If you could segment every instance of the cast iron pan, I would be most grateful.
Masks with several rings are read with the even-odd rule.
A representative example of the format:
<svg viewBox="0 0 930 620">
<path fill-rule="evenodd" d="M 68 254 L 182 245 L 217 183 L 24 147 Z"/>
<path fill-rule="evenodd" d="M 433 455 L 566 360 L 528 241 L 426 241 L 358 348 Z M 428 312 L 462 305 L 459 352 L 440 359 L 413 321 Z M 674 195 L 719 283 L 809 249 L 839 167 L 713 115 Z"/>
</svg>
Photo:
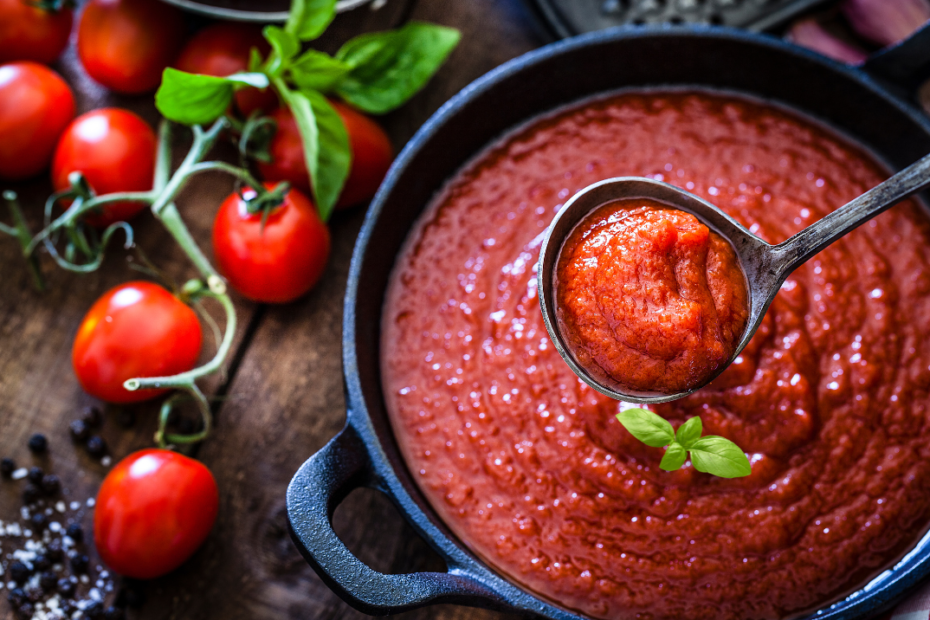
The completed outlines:
<svg viewBox="0 0 930 620">
<path fill-rule="evenodd" d="M 346 428 L 296 472 L 286 496 L 294 543 L 324 581 L 347 602 L 366 613 L 381 615 L 441 602 L 503 609 L 560 620 L 582 618 L 513 584 L 486 566 L 451 535 L 416 488 L 395 444 L 383 401 L 379 365 L 379 332 L 383 299 L 393 263 L 411 227 L 441 185 L 483 147 L 510 128 L 548 110 L 600 93 L 628 87 L 689 86 L 736 91 L 787 105 L 826 122 L 863 144 L 896 170 L 930 152 L 930 121 L 862 70 L 854 70 L 770 37 L 719 28 L 642 27 L 603 31 L 555 43 L 511 61 L 476 81 L 445 104 L 418 132 L 397 159 L 370 208 L 355 249 L 345 299 L 343 349 L 348 408 Z M 386 493 L 419 534 L 446 560 L 447 572 L 389 575 L 376 572 L 352 555 L 331 528 L 333 509 L 350 491 L 363 485 Z M 853 595 L 810 616 L 827 620 L 867 618 L 888 608 L 930 571 L 930 539 L 928 535 L 899 563 Z M 894 78 L 911 79 L 921 64 L 900 62 L 900 58 L 930 58 L 927 31 L 875 61 L 875 66 L 898 71 Z"/>
</svg>

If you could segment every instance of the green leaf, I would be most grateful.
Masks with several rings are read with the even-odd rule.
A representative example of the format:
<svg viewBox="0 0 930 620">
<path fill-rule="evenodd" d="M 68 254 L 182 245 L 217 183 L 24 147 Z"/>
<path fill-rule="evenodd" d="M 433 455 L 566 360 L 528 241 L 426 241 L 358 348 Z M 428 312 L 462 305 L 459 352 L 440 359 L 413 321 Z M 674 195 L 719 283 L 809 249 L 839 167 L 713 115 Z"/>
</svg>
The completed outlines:
<svg viewBox="0 0 930 620">
<path fill-rule="evenodd" d="M 302 90 L 310 89 L 319 91 L 324 93 L 329 92 L 351 72 L 351 66 L 324 53 L 313 50 L 308 50 L 293 62 L 290 67 L 290 76 L 294 83 Z"/>
<path fill-rule="evenodd" d="M 702 422 L 700 418 L 696 416 L 691 418 L 679 427 L 676 433 L 676 440 L 686 449 L 690 449 L 693 442 L 700 438 L 702 431 Z"/>
<path fill-rule="evenodd" d="M 435 73 L 458 43 L 461 35 L 457 30 L 420 22 L 411 22 L 398 30 L 360 35 L 350 40 L 338 51 L 336 58 L 352 66 L 352 71 L 336 90 L 342 98 L 361 110 L 375 114 L 386 113 L 400 106 L 418 92 Z"/>
<path fill-rule="evenodd" d="M 276 26 L 266 26 L 262 32 L 272 49 L 266 69 L 269 75 L 276 77 L 281 74 L 291 61 L 300 52 L 300 42 L 294 34 L 287 32 Z"/>
<path fill-rule="evenodd" d="M 705 436 L 695 441 L 690 448 L 692 465 L 699 471 L 726 478 L 731 478 L 747 476 L 751 473 L 751 467 L 748 459 L 743 451 L 734 443 L 722 437 L 716 436 Z"/>
<path fill-rule="evenodd" d="M 675 441 L 668 446 L 659 466 L 662 470 L 669 471 L 674 471 L 680 469 L 687 457 L 687 450 L 679 443 Z"/>
<path fill-rule="evenodd" d="M 631 408 L 617 414 L 617 418 L 624 427 L 636 438 L 651 447 L 663 447 L 675 440 L 674 430 L 670 423 L 656 414 L 641 408 Z"/>
<path fill-rule="evenodd" d="M 315 200 L 322 219 L 327 221 L 337 201 L 349 172 L 351 161 L 351 152 L 345 127 L 339 115 L 319 92 L 311 91 L 292 91 L 280 80 L 276 85 L 285 102 L 295 117 L 303 144 L 305 157 Z"/>
<path fill-rule="evenodd" d="M 318 38 L 326 29 L 335 17 L 336 13 L 336 0 L 293 0 L 285 28 L 288 33 L 292 34 L 302 41 L 308 41 Z"/>
<path fill-rule="evenodd" d="M 253 86 L 263 88 L 269 85 L 268 77 L 261 73 L 240 73 L 225 77 L 218 77 L 186 73 L 172 68 L 166 68 L 163 74 L 162 83 L 157 92 L 155 98 L 157 109 L 169 120 L 189 125 L 204 124 L 214 121 L 226 111 L 231 103 L 235 87 L 239 85 Z"/>
</svg>

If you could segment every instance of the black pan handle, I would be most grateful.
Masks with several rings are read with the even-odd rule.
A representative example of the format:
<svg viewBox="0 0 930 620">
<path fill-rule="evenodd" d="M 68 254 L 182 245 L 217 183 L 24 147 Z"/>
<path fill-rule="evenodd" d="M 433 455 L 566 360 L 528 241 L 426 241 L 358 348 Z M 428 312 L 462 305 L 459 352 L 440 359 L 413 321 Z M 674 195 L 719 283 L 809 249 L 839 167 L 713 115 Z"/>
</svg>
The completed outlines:
<svg viewBox="0 0 930 620">
<path fill-rule="evenodd" d="M 373 570 L 352 554 L 332 529 L 332 516 L 336 507 L 353 490 L 362 486 L 377 487 L 367 449 L 352 427 L 348 425 L 323 448 L 304 463 L 293 478 L 287 490 L 287 507 L 292 537 L 300 552 L 328 586 L 349 604 L 370 615 L 383 615 L 401 612 L 429 604 L 442 603 L 474 604 L 478 601 L 487 601 L 491 607 L 498 596 L 480 582 L 465 574 L 428 572 L 397 575 L 389 575 Z"/>
<path fill-rule="evenodd" d="M 865 72 L 903 91 L 907 96 L 912 96 L 923 81 L 930 77 L 930 21 L 906 39 L 888 47 L 870 56 L 861 67 Z"/>
</svg>

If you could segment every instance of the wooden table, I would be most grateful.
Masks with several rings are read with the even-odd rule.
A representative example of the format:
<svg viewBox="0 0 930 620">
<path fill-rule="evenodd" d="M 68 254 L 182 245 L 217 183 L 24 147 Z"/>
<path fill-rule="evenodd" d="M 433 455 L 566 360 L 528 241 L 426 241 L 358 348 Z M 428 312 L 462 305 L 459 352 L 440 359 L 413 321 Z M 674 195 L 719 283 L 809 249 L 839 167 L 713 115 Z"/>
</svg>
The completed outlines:
<svg viewBox="0 0 930 620">
<path fill-rule="evenodd" d="M 130 618 L 314 619 L 364 617 L 333 594 L 299 556 L 286 533 L 285 488 L 295 469 L 339 430 L 345 419 L 340 345 L 343 296 L 352 249 L 365 212 L 362 208 L 332 218 L 333 250 L 324 278 L 306 298 L 285 306 L 261 306 L 236 298 L 240 327 L 226 380 L 212 378 L 204 387 L 219 397 L 216 429 L 197 454 L 215 474 L 222 495 L 219 520 L 204 547 L 180 570 L 147 586 L 148 602 Z M 70 347 L 79 322 L 94 300 L 114 285 L 140 276 L 128 267 L 127 254 L 116 244 L 99 272 L 84 277 L 65 273 L 44 259 L 49 290 L 40 294 L 33 289 L 14 240 L 4 237 L 0 246 L 0 457 L 11 456 L 22 466 L 40 465 L 62 477 L 66 501 L 93 497 L 107 469 L 69 441 L 68 426 L 85 406 L 98 404 L 81 390 L 70 365 Z M 425 91 L 382 121 L 398 150 L 442 103 L 478 76 L 509 59 L 546 42 L 520 0 L 391 0 L 376 13 L 364 8 L 339 17 L 320 45 L 331 52 L 353 33 L 394 27 L 408 19 L 426 20 L 459 28 L 464 33 L 461 45 Z M 335 513 L 335 528 L 352 551 L 377 570 L 393 573 L 443 569 L 441 561 L 401 518 L 387 499 L 372 490 L 354 492 Z M 151 96 L 118 97 L 96 86 L 81 70 L 71 48 L 56 67 L 75 88 L 80 112 L 110 104 L 130 108 L 155 125 L 158 119 Z M 197 239 L 209 253 L 210 226 L 219 201 L 233 189 L 226 177 L 200 177 L 179 200 L 180 211 Z M 130 430 L 119 425 L 119 408 L 108 407 L 102 433 L 115 460 L 152 443 L 157 405 L 135 406 L 137 422 Z M 158 223 L 146 213 L 134 223 L 140 244 L 151 260 L 179 282 L 196 274 Z M 505 615 L 454 606 L 440 606 L 401 614 L 405 619 L 501 618 Z M 50 187 L 44 174 L 38 181 L 11 186 L 23 196 L 34 222 Z M 22 484 L 0 481 L 0 520 L 14 520 L 19 513 Z M 35 459 L 26 449 L 27 438 L 37 431 L 49 436 L 49 456 Z M 5 601 L 0 602 L 0 620 L 13 619 Z M 205 355 L 213 354 L 209 338 L 205 337 Z M 88 512 L 82 521 L 89 530 L 93 516 Z"/>
</svg>

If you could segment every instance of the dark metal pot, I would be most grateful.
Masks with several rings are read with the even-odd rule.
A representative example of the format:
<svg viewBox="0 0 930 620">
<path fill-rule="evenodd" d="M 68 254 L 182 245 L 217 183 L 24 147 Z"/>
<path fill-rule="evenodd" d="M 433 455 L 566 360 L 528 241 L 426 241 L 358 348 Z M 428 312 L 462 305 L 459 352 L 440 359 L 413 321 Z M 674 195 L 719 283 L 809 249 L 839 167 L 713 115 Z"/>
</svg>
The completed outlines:
<svg viewBox="0 0 930 620">
<path fill-rule="evenodd" d="M 379 363 L 381 309 L 392 266 L 409 230 L 442 184 L 476 153 L 507 130 L 543 112 L 600 93 L 628 87 L 687 86 L 734 91 L 777 102 L 824 121 L 863 144 L 896 170 L 930 152 L 930 121 L 865 72 L 851 69 L 773 38 L 717 28 L 634 28 L 599 32 L 550 45 L 516 59 L 483 76 L 449 101 L 424 125 L 398 157 L 371 206 L 354 252 L 345 303 L 343 350 L 348 409 L 345 429 L 298 470 L 287 491 L 287 506 L 294 541 L 304 556 L 329 586 L 354 607 L 371 614 L 387 614 L 436 603 L 455 603 L 508 610 L 562 620 L 582 618 L 508 581 L 469 552 L 438 519 L 413 482 L 396 445 L 383 402 Z M 352 555 L 331 528 L 333 509 L 350 491 L 363 485 L 386 493 L 419 534 L 446 560 L 448 572 L 387 575 L 374 571 Z M 869 617 L 888 608 L 930 572 L 930 537 L 925 537 L 902 561 L 851 596 L 808 617 L 833 620 Z M 921 64 L 906 59 L 930 58 L 922 49 L 930 37 L 927 30 L 896 50 L 887 50 L 873 65 L 897 70 L 901 79 L 911 77 Z"/>
</svg>

